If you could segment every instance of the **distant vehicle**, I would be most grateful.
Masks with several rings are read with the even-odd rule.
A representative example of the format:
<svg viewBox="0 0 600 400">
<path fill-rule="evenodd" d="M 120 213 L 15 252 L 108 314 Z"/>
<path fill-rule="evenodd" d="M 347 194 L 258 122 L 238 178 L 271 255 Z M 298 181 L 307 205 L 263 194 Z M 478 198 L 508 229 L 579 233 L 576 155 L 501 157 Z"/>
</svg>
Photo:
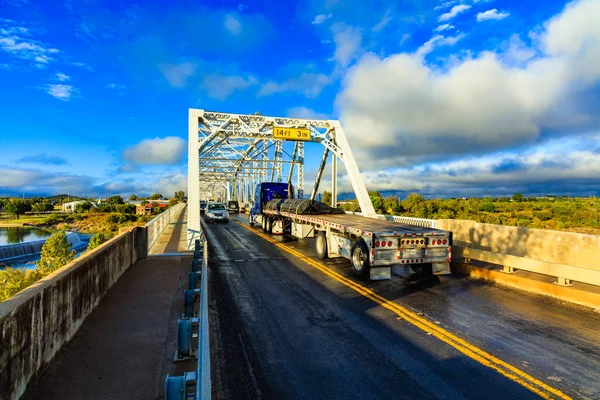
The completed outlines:
<svg viewBox="0 0 600 400">
<path fill-rule="evenodd" d="M 229 201 L 227 207 L 228 211 L 231 213 L 239 213 L 239 205 L 238 201 Z"/>
<path fill-rule="evenodd" d="M 205 215 L 205 220 L 207 223 L 216 222 L 229 222 L 229 213 L 225 204 L 223 203 L 212 202 L 208 202 L 206 206 Z"/>
<path fill-rule="evenodd" d="M 205 211 L 207 203 L 205 200 L 201 200 L 200 203 L 200 213 L 203 214 L 205 213 Z"/>
</svg>

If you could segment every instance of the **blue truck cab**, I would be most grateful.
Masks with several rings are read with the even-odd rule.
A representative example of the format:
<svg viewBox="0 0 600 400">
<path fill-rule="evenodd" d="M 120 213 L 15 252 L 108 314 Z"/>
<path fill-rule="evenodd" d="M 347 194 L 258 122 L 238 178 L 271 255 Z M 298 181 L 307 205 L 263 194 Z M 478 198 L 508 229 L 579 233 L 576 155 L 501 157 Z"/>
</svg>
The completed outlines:
<svg viewBox="0 0 600 400">
<path fill-rule="evenodd" d="M 294 199 L 294 190 L 293 185 L 287 183 L 271 182 L 264 182 L 257 185 L 254 198 L 254 202 L 250 212 L 250 224 L 253 225 L 256 217 L 262 214 L 263 208 L 268 201 L 275 199 Z"/>
</svg>

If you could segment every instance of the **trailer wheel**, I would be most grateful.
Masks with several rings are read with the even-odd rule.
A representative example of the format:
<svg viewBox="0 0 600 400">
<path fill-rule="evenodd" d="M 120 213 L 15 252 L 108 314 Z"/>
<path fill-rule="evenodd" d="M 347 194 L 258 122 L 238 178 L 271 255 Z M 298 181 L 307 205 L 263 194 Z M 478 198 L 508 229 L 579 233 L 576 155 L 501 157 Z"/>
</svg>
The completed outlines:
<svg viewBox="0 0 600 400">
<path fill-rule="evenodd" d="M 431 263 L 427 263 L 427 264 L 414 265 L 410 265 L 411 268 L 415 273 L 418 278 L 425 278 L 429 277 L 433 275 L 432 265 Z"/>
<path fill-rule="evenodd" d="M 266 221 L 266 229 L 267 233 L 272 234 L 273 222 L 273 218 L 267 218 Z"/>
<path fill-rule="evenodd" d="M 266 232 L 267 232 L 266 218 L 263 216 L 265 215 L 261 216 L 261 226 L 263 231 Z"/>
<path fill-rule="evenodd" d="M 351 250 L 351 261 L 353 269 L 355 275 L 361 277 L 368 276 L 370 267 L 369 253 L 368 248 L 364 241 L 360 240 L 354 244 Z"/>
<path fill-rule="evenodd" d="M 320 259 L 324 259 L 328 258 L 328 254 L 327 241 L 326 236 L 324 232 L 321 231 L 317 233 L 315 246 L 316 246 L 317 257 Z"/>
</svg>

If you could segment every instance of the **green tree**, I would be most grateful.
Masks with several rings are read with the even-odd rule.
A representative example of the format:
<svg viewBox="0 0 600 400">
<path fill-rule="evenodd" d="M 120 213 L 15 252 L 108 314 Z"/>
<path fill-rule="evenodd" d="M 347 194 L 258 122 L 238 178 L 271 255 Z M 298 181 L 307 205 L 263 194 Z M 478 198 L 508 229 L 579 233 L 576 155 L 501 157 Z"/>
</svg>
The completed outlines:
<svg viewBox="0 0 600 400">
<path fill-rule="evenodd" d="M 117 212 L 128 214 L 132 214 L 135 213 L 136 209 L 136 206 L 132 204 L 121 204 L 123 205 L 118 205 L 115 207 Z"/>
<path fill-rule="evenodd" d="M 374 208 L 376 213 L 383 213 L 384 211 L 384 199 L 380 192 L 376 191 L 371 191 L 373 192 L 369 192 L 369 196 Z"/>
<path fill-rule="evenodd" d="M 331 205 L 332 197 L 332 193 L 327 191 L 324 191 L 323 195 L 322 202 L 328 205 Z"/>
<path fill-rule="evenodd" d="M 101 232 L 92 237 L 89 242 L 87 249 L 88 251 L 94 249 L 99 246 L 107 240 L 105 234 Z"/>
<path fill-rule="evenodd" d="M 176 191 L 174 194 L 174 195 L 173 199 L 177 200 L 179 202 L 183 202 L 186 200 L 184 191 Z"/>
<path fill-rule="evenodd" d="M 72 250 L 67 238 L 65 231 L 60 231 L 48 238 L 42 248 L 40 260 L 36 264 L 40 273 L 44 276 L 62 267 L 74 259 L 76 254 L 76 250 Z"/>
<path fill-rule="evenodd" d="M 149 199 L 154 200 L 159 200 L 163 198 L 162 194 L 156 193 L 154 194 L 152 194 L 149 198 Z"/>
<path fill-rule="evenodd" d="M 38 270 L 26 270 L 18 268 L 5 268 L 0 271 L 0 302 L 4 301 L 16 294 L 27 287 L 34 283 L 42 277 Z"/>
<path fill-rule="evenodd" d="M 525 199 L 524 198 L 523 194 L 519 193 L 517 193 L 512 196 L 512 200 L 516 202 L 521 202 Z"/>
<path fill-rule="evenodd" d="M 124 200 L 123 199 L 120 195 L 115 195 L 117 196 L 112 196 L 106 199 L 106 203 L 112 205 L 124 204 Z"/>
<path fill-rule="evenodd" d="M 479 209 L 480 211 L 485 212 L 490 212 L 488 213 L 494 212 L 496 208 L 493 202 L 487 200 L 480 204 Z"/>
<path fill-rule="evenodd" d="M 31 210 L 31 206 L 28 201 L 16 198 L 11 199 L 5 204 L 4 209 L 6 213 L 16 216 L 16 219 L 19 219 L 20 216 L 26 212 Z"/>
<path fill-rule="evenodd" d="M 130 201 L 133 201 L 138 200 L 138 196 L 134 194 L 132 194 L 129 198 Z"/>
<path fill-rule="evenodd" d="M 75 206 L 75 211 L 79 213 L 89 212 L 92 207 L 92 203 L 90 202 L 83 202 L 81 203 L 77 203 Z"/>
</svg>

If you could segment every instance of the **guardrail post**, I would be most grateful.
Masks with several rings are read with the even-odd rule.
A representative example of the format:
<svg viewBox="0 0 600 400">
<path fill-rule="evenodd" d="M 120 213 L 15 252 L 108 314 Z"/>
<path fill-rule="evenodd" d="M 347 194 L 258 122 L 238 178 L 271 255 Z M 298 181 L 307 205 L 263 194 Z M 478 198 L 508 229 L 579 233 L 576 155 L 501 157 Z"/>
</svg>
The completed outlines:
<svg viewBox="0 0 600 400">
<path fill-rule="evenodd" d="M 558 277 L 556 282 L 553 283 L 557 285 L 559 286 L 570 287 L 572 287 L 573 286 L 570 279 L 569 279 Z"/>
<path fill-rule="evenodd" d="M 516 272 L 512 266 L 510 266 L 504 265 L 501 271 L 501 272 L 509 274 L 514 274 Z"/>
<path fill-rule="evenodd" d="M 190 290 L 185 290 L 184 293 L 184 317 L 187 318 L 192 318 L 194 315 L 194 306 L 198 297 L 197 293 L 200 291 L 197 289 L 192 289 Z"/>
</svg>

